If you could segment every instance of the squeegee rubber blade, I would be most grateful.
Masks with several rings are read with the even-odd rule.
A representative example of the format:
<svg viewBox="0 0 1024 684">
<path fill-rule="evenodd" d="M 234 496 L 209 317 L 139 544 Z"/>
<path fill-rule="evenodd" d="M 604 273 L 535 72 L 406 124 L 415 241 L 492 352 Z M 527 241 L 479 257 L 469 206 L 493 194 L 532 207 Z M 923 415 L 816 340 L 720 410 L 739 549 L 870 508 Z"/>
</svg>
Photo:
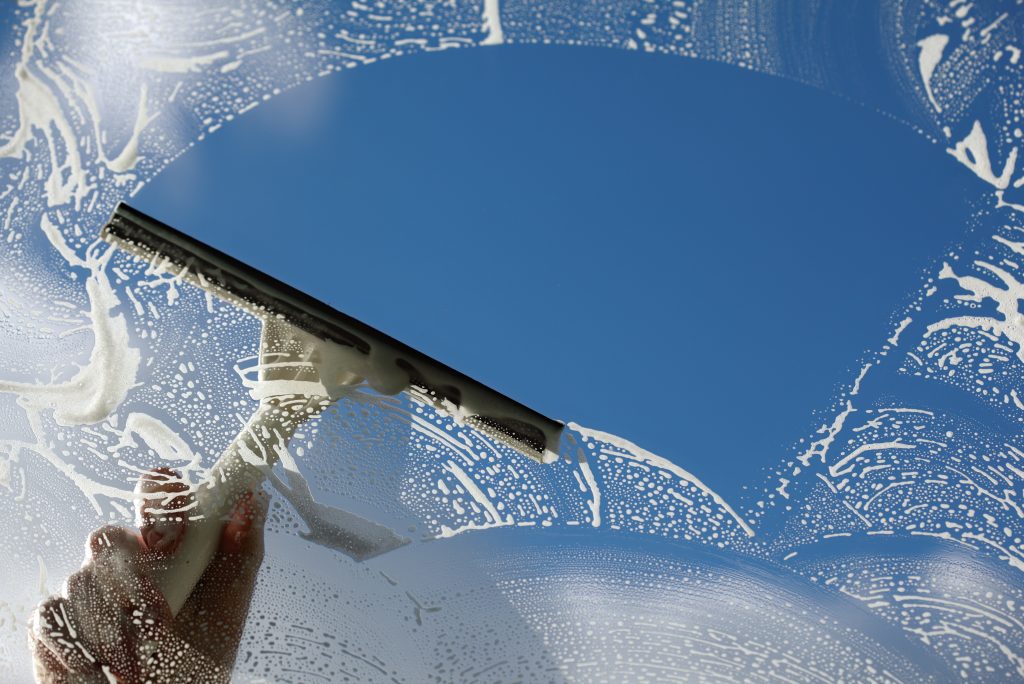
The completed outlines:
<svg viewBox="0 0 1024 684">
<path fill-rule="evenodd" d="M 311 296 L 225 253 L 163 223 L 121 202 L 100 234 L 106 241 L 139 257 L 178 271 L 182 278 L 257 316 L 282 318 L 313 335 L 369 354 L 372 349 L 385 350 L 392 356 L 396 365 L 408 373 L 410 386 L 419 390 L 418 395 L 434 398 L 440 406 L 447 402 L 468 412 L 470 424 L 496 439 L 543 463 L 556 460 L 562 424 L 467 376 Z"/>
</svg>

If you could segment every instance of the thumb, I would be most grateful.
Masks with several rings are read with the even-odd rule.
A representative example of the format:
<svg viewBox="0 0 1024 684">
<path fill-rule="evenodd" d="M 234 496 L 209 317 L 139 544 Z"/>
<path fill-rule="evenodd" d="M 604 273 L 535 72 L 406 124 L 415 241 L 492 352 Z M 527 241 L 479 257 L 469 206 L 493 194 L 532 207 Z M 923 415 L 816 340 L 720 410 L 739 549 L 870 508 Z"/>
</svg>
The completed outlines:
<svg viewBox="0 0 1024 684">
<path fill-rule="evenodd" d="M 194 505 L 194 496 L 189 485 L 183 481 L 178 473 L 166 467 L 151 470 L 140 477 L 135 488 L 135 504 L 136 522 L 145 551 L 157 553 L 161 555 L 172 554 L 179 546 L 186 532 L 189 514 Z"/>
</svg>

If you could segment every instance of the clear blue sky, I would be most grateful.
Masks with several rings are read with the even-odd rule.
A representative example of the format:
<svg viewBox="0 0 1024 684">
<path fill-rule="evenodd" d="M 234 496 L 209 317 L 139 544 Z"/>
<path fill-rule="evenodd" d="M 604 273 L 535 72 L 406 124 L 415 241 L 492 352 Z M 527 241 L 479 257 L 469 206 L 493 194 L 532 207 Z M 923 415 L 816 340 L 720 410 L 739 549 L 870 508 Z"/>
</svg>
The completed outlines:
<svg viewBox="0 0 1024 684">
<path fill-rule="evenodd" d="M 654 55 L 575 48 L 501 47 L 405 57 L 308 83 L 233 121 L 178 160 L 133 200 L 134 205 L 304 290 L 551 416 L 619 434 L 692 470 L 728 499 L 816 425 L 814 411 L 827 406 L 837 384 L 852 379 L 860 354 L 885 342 L 892 316 L 964 225 L 963 169 L 939 148 L 897 122 L 816 89 L 730 67 Z"/>
</svg>

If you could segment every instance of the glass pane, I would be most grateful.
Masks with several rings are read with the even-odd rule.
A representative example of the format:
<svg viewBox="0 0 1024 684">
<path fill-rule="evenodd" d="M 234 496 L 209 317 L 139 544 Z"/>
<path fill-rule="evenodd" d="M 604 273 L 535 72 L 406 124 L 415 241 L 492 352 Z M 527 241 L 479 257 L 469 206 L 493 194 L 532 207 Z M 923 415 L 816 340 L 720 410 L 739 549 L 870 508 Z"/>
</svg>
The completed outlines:
<svg viewBox="0 0 1024 684">
<path fill-rule="evenodd" d="M 0 565 L 0 681 L 43 681 L 931 681 L 1024 677 L 1022 513 L 1021 230 L 1019 11 L 996 3 L 781 6 L 759 2 L 484 2 L 182 2 L 157 6 L 38 2 L 7 6 L 0 149 L 0 519 L 9 537 Z M 211 284 L 210 273 L 107 244 L 99 232 L 124 200 L 566 423 L 544 464 L 457 408 L 470 385 L 436 387 L 380 351 L 323 342 L 271 314 L 253 312 Z"/>
</svg>

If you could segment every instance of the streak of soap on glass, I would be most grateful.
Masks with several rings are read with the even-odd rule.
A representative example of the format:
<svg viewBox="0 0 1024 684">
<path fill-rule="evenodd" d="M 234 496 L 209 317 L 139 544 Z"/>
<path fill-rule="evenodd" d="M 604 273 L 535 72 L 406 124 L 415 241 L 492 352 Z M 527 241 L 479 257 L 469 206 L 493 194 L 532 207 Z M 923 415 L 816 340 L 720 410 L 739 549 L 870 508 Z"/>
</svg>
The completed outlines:
<svg viewBox="0 0 1024 684">
<path fill-rule="evenodd" d="M 870 9 L 823 1 L 813 11 L 766 2 L 593 2 L 181 2 L 171 5 L 27 2 L 3 10 L 8 39 L 0 114 L 0 337 L 0 521 L 9 534 L 0 569 L 0 681 L 770 681 L 1000 681 L 1024 678 L 1022 380 L 1024 180 L 1020 167 L 1023 14 L 1012 2 L 937 3 L 887 0 Z M 347 300 L 295 266 L 304 251 L 209 228 L 194 217 L 241 214 L 288 216 L 274 203 L 315 204 L 298 189 L 243 207 L 207 206 L 205 183 L 225 204 L 233 189 L 220 178 L 159 185 L 260 115 L 332 79 L 387 80 L 405 63 L 446 69 L 530 46 L 538 59 L 609 47 L 609 89 L 616 63 L 653 71 L 708 60 L 742 80 L 725 112 L 757 89 L 788 88 L 787 97 L 837 99 L 824 140 L 854 101 L 909 142 L 852 141 L 843 162 L 863 147 L 880 151 L 870 174 L 920 168 L 898 191 L 909 239 L 863 228 L 845 244 L 799 233 L 783 251 L 748 225 L 717 243 L 687 235 L 701 250 L 689 262 L 662 240 L 609 242 L 607 281 L 681 262 L 679 280 L 654 281 L 696 315 L 670 359 L 689 374 L 643 386 L 616 367 L 617 405 L 601 415 L 580 374 L 558 390 L 547 385 L 542 351 L 585 331 L 590 376 L 610 377 L 597 358 L 616 346 L 656 350 L 660 340 L 595 324 L 537 334 L 502 333 L 530 354 L 495 357 L 484 301 L 502 301 L 502 261 L 487 261 L 468 284 L 446 269 L 424 273 L 425 255 L 413 250 L 399 286 L 423 319 L 404 329 L 381 273 Z M 567 422 L 554 463 L 537 463 L 413 393 L 380 394 L 355 372 L 327 383 L 304 338 L 261 333 L 261 321 L 159 260 L 141 260 L 98 239 L 117 202 L 134 198 L 164 209 L 160 217 L 271 272 L 290 259 L 299 285 L 418 347 L 558 417 L 597 416 L 602 431 Z M 179 611 L 152 580 L 199 529 L 212 529 L 213 560 Z M 835 200 L 823 223 L 841 241 L 844 217 L 870 206 L 837 170 L 826 178 L 807 160 L 806 190 Z M 398 181 L 404 158 L 376 159 L 328 148 L 339 167 L 352 167 L 352 197 Z M 767 296 L 801 301 L 772 328 L 721 304 L 699 308 L 713 281 L 731 305 Z M 467 202 L 473 240 L 509 259 L 519 246 L 486 230 L 516 208 Z M 709 176 L 748 180 L 743 169 L 697 153 L 741 136 L 724 125 L 685 143 Z M 735 196 L 767 221 L 780 186 L 762 172 Z M 261 477 L 240 483 L 212 468 L 220 455 L 235 447 Z M 350 249 L 389 246 L 364 207 L 365 234 L 337 238 Z M 615 141 L 583 136 L 594 168 L 615 167 Z M 216 521 L 196 513 L 207 489 L 235 493 Z M 763 353 L 793 379 L 754 376 L 743 358 Z M 484 160 L 502 137 L 483 120 L 473 154 Z M 801 376 L 834 373 L 809 408 L 791 397 L 818 388 Z M 899 160 L 917 153 L 949 168 L 947 177 Z M 715 434 L 700 444 L 674 402 Z M 841 346 L 875 323 L 878 332 L 840 359 Z M 511 329 L 552 321 L 523 307 Z M 553 293 L 575 291 L 557 269 L 547 268 Z M 255 178 L 258 170 L 226 164 L 219 175 Z M 348 270 L 373 277 L 381 253 Z M 287 166 L 270 175 L 282 187 L 301 170 Z M 813 121 L 780 140 L 814 139 Z M 595 243 L 568 240 L 585 264 Z M 622 324 L 644 298 L 621 300 Z M 779 215 L 801 216 L 796 193 Z M 438 238 L 414 246 L 458 252 Z M 767 441 L 729 445 L 773 428 Z M 589 187 L 594 205 L 615 191 Z M 848 293 L 842 282 L 873 270 Z M 454 137 L 433 150 L 457 154 Z"/>
</svg>

